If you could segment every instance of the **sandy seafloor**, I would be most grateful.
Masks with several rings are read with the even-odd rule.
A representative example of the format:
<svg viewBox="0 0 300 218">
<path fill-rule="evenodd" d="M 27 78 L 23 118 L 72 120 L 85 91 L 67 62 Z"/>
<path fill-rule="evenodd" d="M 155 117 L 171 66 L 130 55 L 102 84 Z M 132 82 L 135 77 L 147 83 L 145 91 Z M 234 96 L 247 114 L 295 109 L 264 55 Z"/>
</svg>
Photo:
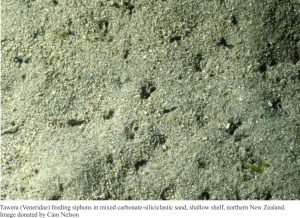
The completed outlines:
<svg viewBox="0 0 300 218">
<path fill-rule="evenodd" d="M 146 200 L 151 199 L 185 199 L 194 200 L 265 199 L 269 200 L 300 199 L 300 3 L 294 0 L 83 0 L 1 0 L 1 9 L 1 199 L 126 199 Z"/>
</svg>

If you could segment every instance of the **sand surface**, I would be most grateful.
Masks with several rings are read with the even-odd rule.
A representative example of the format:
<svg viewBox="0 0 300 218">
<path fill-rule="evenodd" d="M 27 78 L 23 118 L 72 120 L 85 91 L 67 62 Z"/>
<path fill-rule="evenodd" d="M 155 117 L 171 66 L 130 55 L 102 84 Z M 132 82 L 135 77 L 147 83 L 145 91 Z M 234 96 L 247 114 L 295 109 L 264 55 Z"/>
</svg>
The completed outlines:
<svg viewBox="0 0 300 218">
<path fill-rule="evenodd" d="M 300 3 L 294 0 L 78 0 L 1 0 L 1 9 L 1 199 L 166 199 L 300 199 Z"/>
</svg>

